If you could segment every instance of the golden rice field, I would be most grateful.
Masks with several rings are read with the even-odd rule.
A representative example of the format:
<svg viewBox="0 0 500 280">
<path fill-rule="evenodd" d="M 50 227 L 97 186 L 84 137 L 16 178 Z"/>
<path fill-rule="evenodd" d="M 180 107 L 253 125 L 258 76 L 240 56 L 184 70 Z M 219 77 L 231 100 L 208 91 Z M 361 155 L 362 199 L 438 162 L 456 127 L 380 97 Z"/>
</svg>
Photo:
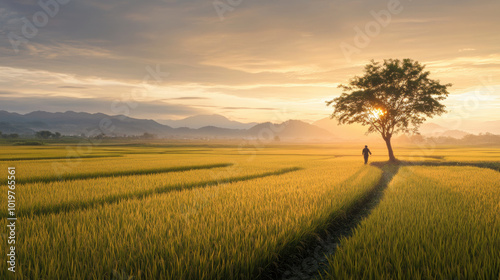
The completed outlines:
<svg viewBox="0 0 500 280">
<path fill-rule="evenodd" d="M 385 278 L 446 279 L 469 279 L 476 275 L 481 279 L 498 279 L 500 275 L 500 176 L 498 172 L 500 148 L 420 147 L 398 147 L 395 154 L 407 163 L 399 169 L 385 189 L 381 189 L 385 170 L 380 164 L 364 165 L 360 154 L 362 149 L 354 145 L 288 145 L 246 146 L 225 144 L 204 145 L 103 145 L 87 147 L 49 145 L 38 147 L 3 146 L 0 152 L 0 174 L 3 178 L 0 185 L 0 218 L 7 223 L 7 167 L 16 166 L 16 273 L 8 272 L 6 258 L 8 243 L 7 229 L 1 233 L 0 279 L 140 279 L 266 279 L 265 273 L 278 259 L 282 260 L 358 207 L 378 190 L 383 191 L 381 201 L 356 228 L 354 234 L 343 239 L 339 248 L 329 259 L 328 269 L 320 277 L 339 279 Z M 373 146 L 370 161 L 386 161 L 385 147 Z"/>
<path fill-rule="evenodd" d="M 343 240 L 339 250 L 330 260 L 330 268 L 329 276 L 333 279 L 389 279 L 393 278 L 410 279 L 500 279 L 500 172 L 474 167 L 431 167 L 413 166 L 402 168 L 389 185 L 380 204 L 368 218 L 361 223 L 352 236 Z"/>
</svg>

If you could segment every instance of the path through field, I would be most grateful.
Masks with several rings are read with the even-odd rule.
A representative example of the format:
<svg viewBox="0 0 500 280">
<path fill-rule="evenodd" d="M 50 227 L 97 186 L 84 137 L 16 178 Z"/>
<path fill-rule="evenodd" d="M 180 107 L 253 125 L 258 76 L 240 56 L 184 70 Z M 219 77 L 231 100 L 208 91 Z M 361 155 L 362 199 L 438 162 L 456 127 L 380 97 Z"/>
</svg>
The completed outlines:
<svg viewBox="0 0 500 280">
<path fill-rule="evenodd" d="M 323 146 L 306 146 L 280 145 L 256 149 L 230 146 L 103 146 L 79 158 L 65 155 L 69 147 L 17 147 L 0 150 L 0 170 L 16 166 L 16 217 L 20 217 L 17 229 L 16 254 L 21 264 L 13 278 L 6 269 L 6 261 L 0 261 L 0 279 L 127 279 L 130 275 L 137 279 L 329 279 L 396 278 L 400 275 L 427 278 L 422 273 L 432 272 L 432 278 L 461 279 L 479 272 L 471 263 L 483 270 L 485 278 L 500 277 L 500 257 L 491 257 L 500 250 L 500 149 L 443 148 L 431 153 L 416 154 L 412 147 L 400 152 L 400 164 L 386 164 L 385 150 L 373 149 L 372 165 L 364 165 L 358 149 L 339 145 Z M 445 259 L 464 269 L 457 270 L 439 261 Z M 1 233 L 0 244 L 7 244 L 7 234 Z M 0 183 L 0 191 L 6 194 L 7 186 L 4 181 Z M 7 205 L 7 196 L 1 195 L 0 205 Z M 458 244 L 453 238 L 456 233 L 462 238 Z M 7 214 L 0 211 L 0 219 L 5 220 Z M 441 248 L 443 243 L 453 249 Z"/>
<path fill-rule="evenodd" d="M 325 272 L 329 269 L 328 259 L 334 256 L 342 238 L 347 239 L 353 234 L 353 230 L 358 227 L 362 220 L 368 217 L 371 213 L 378 205 L 383 197 L 384 191 L 395 175 L 397 175 L 400 167 L 407 166 L 447 166 L 451 167 L 462 166 L 472 166 L 480 168 L 491 169 L 500 172 L 500 164 L 497 162 L 433 162 L 419 161 L 415 162 L 401 161 L 396 164 L 390 164 L 386 162 L 375 162 L 371 164 L 383 170 L 381 179 L 368 197 L 346 211 L 344 215 L 332 220 L 327 230 L 318 233 L 315 240 L 302 244 L 295 254 L 288 256 L 284 256 L 271 270 L 264 273 L 261 279 L 305 280 L 329 278 Z"/>
<path fill-rule="evenodd" d="M 328 267 L 328 263 L 327 258 L 335 253 L 341 238 L 347 238 L 351 235 L 353 230 L 359 225 L 360 221 L 367 217 L 370 213 L 379 203 L 387 186 L 392 179 L 398 172 L 400 166 L 395 164 L 389 164 L 378 162 L 371 164 L 383 170 L 382 176 L 374 188 L 366 198 L 360 201 L 347 210 L 340 216 L 330 221 L 330 226 L 324 231 L 317 234 L 316 239 L 304 244 L 298 249 L 296 254 L 284 257 L 280 262 L 276 263 L 272 270 L 265 272 L 261 278 L 264 279 L 303 280 L 314 279 L 321 275 Z"/>
</svg>

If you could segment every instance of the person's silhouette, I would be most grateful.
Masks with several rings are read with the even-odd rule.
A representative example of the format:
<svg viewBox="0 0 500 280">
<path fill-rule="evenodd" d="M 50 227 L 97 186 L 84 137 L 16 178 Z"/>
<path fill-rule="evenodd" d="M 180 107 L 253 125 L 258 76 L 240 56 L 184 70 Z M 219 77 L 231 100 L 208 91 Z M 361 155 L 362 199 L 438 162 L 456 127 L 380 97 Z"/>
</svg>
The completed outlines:
<svg viewBox="0 0 500 280">
<path fill-rule="evenodd" d="M 364 156 L 364 160 L 365 164 L 367 164 L 369 155 L 371 155 L 372 154 L 370 150 L 368 148 L 366 144 L 365 147 L 362 151 L 362 155 Z"/>
</svg>

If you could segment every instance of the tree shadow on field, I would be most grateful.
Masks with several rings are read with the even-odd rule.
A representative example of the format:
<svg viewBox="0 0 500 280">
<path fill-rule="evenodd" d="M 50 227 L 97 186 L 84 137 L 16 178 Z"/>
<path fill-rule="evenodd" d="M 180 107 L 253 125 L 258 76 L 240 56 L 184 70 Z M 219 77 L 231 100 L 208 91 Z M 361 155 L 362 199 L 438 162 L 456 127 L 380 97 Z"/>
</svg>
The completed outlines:
<svg viewBox="0 0 500 280">
<path fill-rule="evenodd" d="M 300 246 L 291 249 L 292 254 L 285 254 L 285 256 L 280 256 L 279 260 L 259 274 L 258 279 L 292 279 L 296 280 L 309 279 L 313 279 L 322 276 L 324 271 L 328 268 L 328 262 L 327 258 L 335 253 L 341 239 L 350 237 L 362 220 L 369 216 L 372 210 L 378 205 L 382 198 L 385 190 L 392 179 L 398 172 L 400 167 L 400 163 L 379 162 L 373 162 L 371 165 L 381 169 L 383 174 L 378 182 L 368 194 L 345 209 L 345 213 L 332 218 L 327 228 L 316 233 L 308 240 L 303 240 Z"/>
</svg>

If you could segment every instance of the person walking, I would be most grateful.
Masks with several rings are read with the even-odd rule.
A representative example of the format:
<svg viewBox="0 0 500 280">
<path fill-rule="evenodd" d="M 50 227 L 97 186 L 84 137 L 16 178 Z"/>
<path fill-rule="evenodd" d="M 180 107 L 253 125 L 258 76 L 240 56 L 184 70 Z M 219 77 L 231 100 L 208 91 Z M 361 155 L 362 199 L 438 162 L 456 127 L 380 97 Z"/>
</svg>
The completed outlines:
<svg viewBox="0 0 500 280">
<path fill-rule="evenodd" d="M 370 155 L 372 154 L 370 150 L 369 150 L 367 145 L 364 146 L 366 147 L 362 150 L 362 154 L 364 157 L 364 163 L 367 164 L 369 156 Z"/>
</svg>

